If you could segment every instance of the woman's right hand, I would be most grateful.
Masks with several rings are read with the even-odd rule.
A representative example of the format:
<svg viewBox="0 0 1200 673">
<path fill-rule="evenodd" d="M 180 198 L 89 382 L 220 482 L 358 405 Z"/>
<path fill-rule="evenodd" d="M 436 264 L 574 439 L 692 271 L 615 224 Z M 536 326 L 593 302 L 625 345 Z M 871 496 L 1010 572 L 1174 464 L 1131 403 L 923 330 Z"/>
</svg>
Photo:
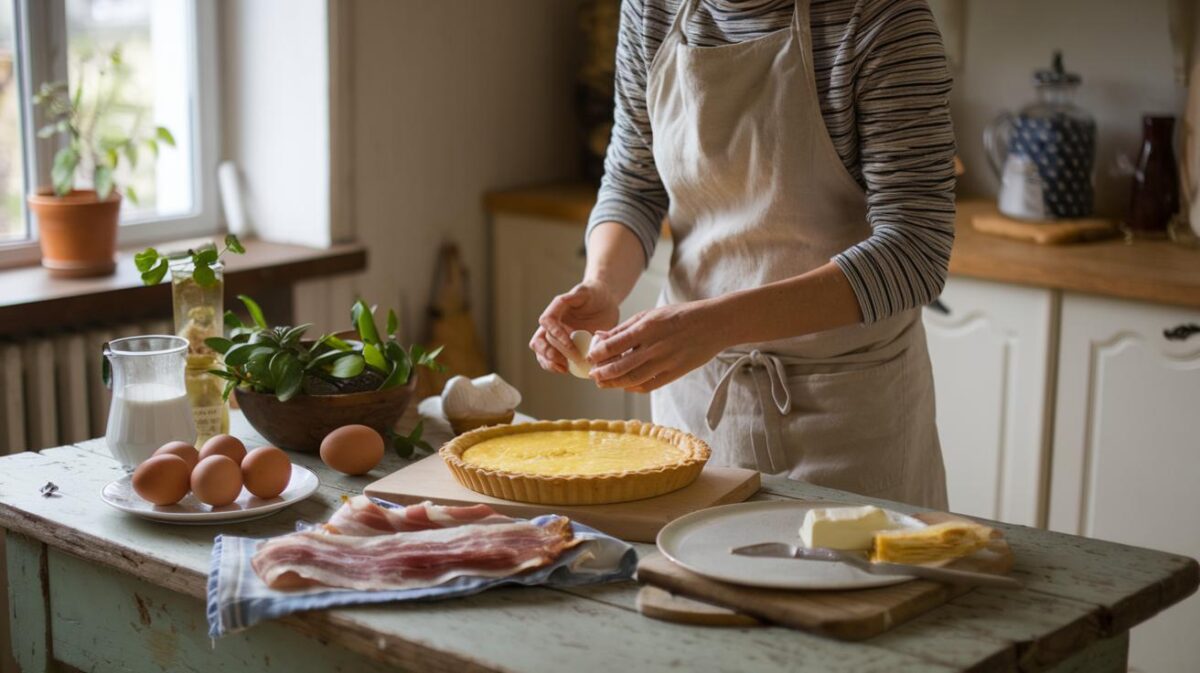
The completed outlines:
<svg viewBox="0 0 1200 673">
<path fill-rule="evenodd" d="M 545 370 L 560 373 L 567 373 L 567 359 L 564 353 L 575 353 L 576 349 L 570 338 L 570 333 L 575 330 L 587 330 L 592 332 L 609 329 L 616 325 L 619 318 L 619 303 L 614 293 L 602 284 L 585 282 L 577 285 L 568 292 L 555 297 L 539 318 L 539 325 L 528 345 L 535 353 L 540 366 Z M 583 358 L 588 354 L 579 354 Z"/>
</svg>

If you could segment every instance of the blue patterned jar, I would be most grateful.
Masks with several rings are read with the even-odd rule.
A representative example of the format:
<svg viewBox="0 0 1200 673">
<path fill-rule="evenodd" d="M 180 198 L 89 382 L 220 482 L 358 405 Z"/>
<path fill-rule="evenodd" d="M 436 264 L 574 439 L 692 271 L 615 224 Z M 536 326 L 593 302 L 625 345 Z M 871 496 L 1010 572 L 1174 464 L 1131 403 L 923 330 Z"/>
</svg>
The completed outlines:
<svg viewBox="0 0 1200 673">
<path fill-rule="evenodd" d="M 1005 215 L 1028 220 L 1044 220 L 1088 217 L 1093 210 L 1093 171 L 1096 141 L 1096 126 L 1093 118 L 1072 101 L 1081 79 L 1077 74 L 1064 71 L 1061 52 L 1055 52 L 1052 69 L 1035 72 L 1038 100 L 1015 114 L 1004 113 L 985 128 L 984 141 L 993 168 L 1000 179 L 999 208 Z"/>
</svg>

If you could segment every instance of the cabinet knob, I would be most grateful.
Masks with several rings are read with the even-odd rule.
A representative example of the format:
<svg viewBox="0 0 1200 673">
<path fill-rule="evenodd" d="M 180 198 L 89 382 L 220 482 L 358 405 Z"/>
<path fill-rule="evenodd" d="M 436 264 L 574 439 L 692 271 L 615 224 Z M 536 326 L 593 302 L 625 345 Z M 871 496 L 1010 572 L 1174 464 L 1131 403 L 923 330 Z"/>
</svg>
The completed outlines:
<svg viewBox="0 0 1200 673">
<path fill-rule="evenodd" d="M 1164 337 L 1168 340 L 1177 341 L 1183 341 L 1195 334 L 1200 333 L 1200 325 L 1193 323 L 1179 325 L 1173 328 L 1163 330 Z"/>
<path fill-rule="evenodd" d="M 928 308 L 938 313 L 945 315 L 950 315 L 951 309 L 939 298 L 934 300 L 927 305 Z"/>
</svg>

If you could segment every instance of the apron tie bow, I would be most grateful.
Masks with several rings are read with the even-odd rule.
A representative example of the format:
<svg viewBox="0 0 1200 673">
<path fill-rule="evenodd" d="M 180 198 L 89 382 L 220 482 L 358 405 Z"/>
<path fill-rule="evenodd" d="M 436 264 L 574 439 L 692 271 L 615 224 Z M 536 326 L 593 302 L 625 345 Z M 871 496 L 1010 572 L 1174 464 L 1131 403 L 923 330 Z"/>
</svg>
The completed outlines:
<svg viewBox="0 0 1200 673">
<path fill-rule="evenodd" d="M 706 422 L 710 430 L 715 430 L 722 420 L 727 404 L 729 388 L 735 375 L 744 368 L 748 369 L 753 377 L 759 404 L 759 422 L 763 425 L 765 446 L 758 447 L 759 441 L 755 441 L 760 472 L 778 472 L 786 469 L 786 458 L 783 454 L 776 423 L 762 423 L 763 416 L 772 405 L 780 415 L 789 415 L 792 407 L 791 393 L 786 383 L 784 363 L 776 356 L 755 349 L 748 353 L 739 354 L 728 366 L 714 388 L 706 414 Z M 761 377 L 765 371 L 766 381 Z"/>
</svg>

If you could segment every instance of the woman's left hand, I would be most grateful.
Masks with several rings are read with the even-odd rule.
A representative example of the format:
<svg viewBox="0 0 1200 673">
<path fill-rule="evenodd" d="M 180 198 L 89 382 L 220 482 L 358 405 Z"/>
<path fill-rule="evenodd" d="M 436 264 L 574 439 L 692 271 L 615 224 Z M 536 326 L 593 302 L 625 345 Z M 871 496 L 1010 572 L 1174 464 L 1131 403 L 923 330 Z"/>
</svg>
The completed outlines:
<svg viewBox="0 0 1200 673">
<path fill-rule="evenodd" d="M 729 331 L 727 322 L 719 315 L 715 304 L 704 300 L 664 306 L 641 312 L 610 330 L 597 332 L 587 355 L 593 366 L 591 376 L 600 388 L 622 388 L 635 392 L 649 392 L 675 380 L 707 362 L 728 346 L 725 339 Z"/>
</svg>

